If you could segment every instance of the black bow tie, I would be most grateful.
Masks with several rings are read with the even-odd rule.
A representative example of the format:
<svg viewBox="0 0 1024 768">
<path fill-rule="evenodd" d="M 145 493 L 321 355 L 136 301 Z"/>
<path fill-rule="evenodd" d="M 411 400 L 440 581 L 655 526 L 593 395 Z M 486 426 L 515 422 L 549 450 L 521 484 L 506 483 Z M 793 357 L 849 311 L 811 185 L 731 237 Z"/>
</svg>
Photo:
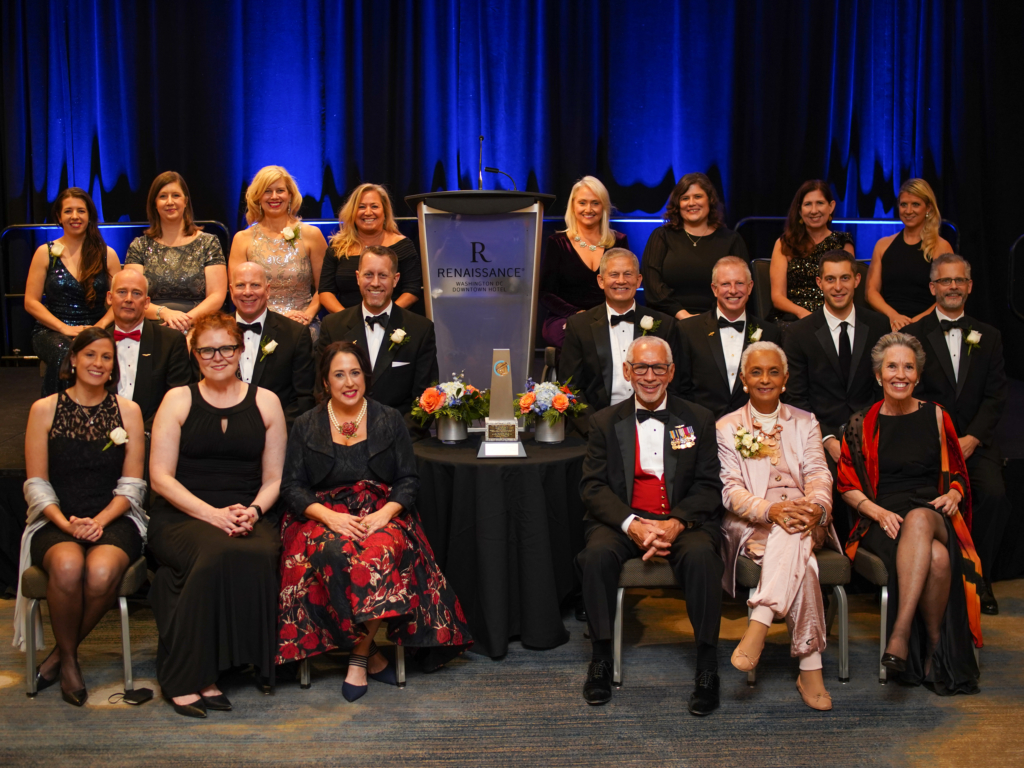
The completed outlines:
<svg viewBox="0 0 1024 768">
<path fill-rule="evenodd" d="M 635 323 L 635 310 L 631 310 L 623 314 L 611 315 L 610 322 L 611 326 L 614 327 L 620 323 L 624 322 L 632 324 Z"/>
<path fill-rule="evenodd" d="M 956 328 L 963 330 L 965 326 L 963 318 L 953 321 L 942 319 L 939 321 L 941 327 L 944 332 L 948 332 L 953 329 Z"/>
<path fill-rule="evenodd" d="M 257 335 L 261 334 L 263 325 L 259 322 L 257 322 L 250 324 L 238 323 L 238 327 L 243 333 L 247 332 L 251 332 Z"/>
<path fill-rule="evenodd" d="M 636 414 L 636 418 L 639 423 L 642 424 L 649 419 L 653 418 L 667 425 L 670 419 L 670 415 L 667 410 L 653 411 L 642 409 L 637 409 Z"/>
<path fill-rule="evenodd" d="M 744 329 L 745 322 L 742 320 L 738 320 L 734 322 L 730 322 L 724 317 L 719 317 L 717 321 L 717 325 L 720 329 L 728 327 L 735 329 L 737 332 L 742 333 Z"/>
<path fill-rule="evenodd" d="M 381 313 L 383 314 L 367 316 L 365 319 L 367 326 L 372 330 L 375 324 L 380 324 L 385 329 L 389 320 L 389 313 Z"/>
</svg>

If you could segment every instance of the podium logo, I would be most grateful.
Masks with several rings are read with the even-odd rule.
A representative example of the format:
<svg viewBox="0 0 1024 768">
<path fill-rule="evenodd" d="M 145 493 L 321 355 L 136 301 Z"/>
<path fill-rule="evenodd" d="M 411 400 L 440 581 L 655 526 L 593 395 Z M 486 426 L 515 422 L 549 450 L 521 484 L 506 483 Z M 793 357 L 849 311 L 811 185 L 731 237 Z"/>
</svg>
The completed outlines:
<svg viewBox="0 0 1024 768">
<path fill-rule="evenodd" d="M 477 263 L 477 257 L 479 256 L 481 262 L 490 263 L 491 260 L 484 256 L 485 245 L 483 242 L 471 241 L 472 249 L 472 263 Z"/>
<path fill-rule="evenodd" d="M 494 363 L 493 369 L 495 374 L 502 377 L 509 375 L 509 365 L 507 361 L 499 360 Z"/>
</svg>

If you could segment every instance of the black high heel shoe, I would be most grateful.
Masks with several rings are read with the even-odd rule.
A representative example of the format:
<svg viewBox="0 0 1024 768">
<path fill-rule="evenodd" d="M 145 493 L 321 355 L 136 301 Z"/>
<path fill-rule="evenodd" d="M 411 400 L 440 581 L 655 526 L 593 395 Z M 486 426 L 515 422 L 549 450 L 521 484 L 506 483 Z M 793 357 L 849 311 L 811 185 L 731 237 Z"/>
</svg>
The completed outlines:
<svg viewBox="0 0 1024 768">
<path fill-rule="evenodd" d="M 59 682 L 60 678 L 60 664 L 56 669 L 56 676 L 52 679 L 47 679 L 41 675 L 41 668 L 52 655 L 56 652 L 57 648 L 55 647 L 41 664 L 37 666 L 35 679 L 37 692 L 44 690 Z"/>
<path fill-rule="evenodd" d="M 395 686 L 399 685 L 395 668 L 385 657 L 387 664 L 385 668 L 375 673 L 369 673 L 367 668 L 368 677 L 378 682 Z M 367 658 L 371 658 L 381 652 L 374 642 L 371 642 L 371 646 L 368 653 Z"/>
<path fill-rule="evenodd" d="M 86 702 L 88 697 L 88 692 L 86 688 L 71 692 L 66 691 L 65 689 L 61 688 L 62 697 L 64 701 L 74 706 L 79 707 L 83 706 Z"/>
<path fill-rule="evenodd" d="M 892 671 L 901 673 L 906 671 L 906 659 L 896 656 L 891 653 L 884 653 L 881 658 L 881 665 Z"/>
<path fill-rule="evenodd" d="M 347 682 L 343 682 L 342 689 L 342 694 L 346 701 L 353 702 L 362 697 L 367 691 L 369 685 L 358 686 Z M 349 666 L 361 667 L 365 670 L 367 667 L 368 656 L 353 654 L 349 656 Z"/>
</svg>

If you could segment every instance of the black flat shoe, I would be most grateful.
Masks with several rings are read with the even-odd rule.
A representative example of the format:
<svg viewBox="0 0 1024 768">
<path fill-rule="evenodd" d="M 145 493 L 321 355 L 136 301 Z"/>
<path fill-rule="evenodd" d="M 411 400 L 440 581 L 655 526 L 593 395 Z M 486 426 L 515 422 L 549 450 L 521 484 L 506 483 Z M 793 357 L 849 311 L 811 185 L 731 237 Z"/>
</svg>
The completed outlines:
<svg viewBox="0 0 1024 768">
<path fill-rule="evenodd" d="M 69 692 L 61 688 L 62 697 L 64 701 L 74 706 L 79 707 L 83 706 L 86 702 L 88 697 L 88 693 L 86 688 L 71 692 Z"/>
<path fill-rule="evenodd" d="M 719 707 L 720 701 L 719 693 L 720 685 L 720 679 L 717 673 L 705 671 L 699 673 L 695 681 L 695 687 L 688 701 L 688 709 L 691 714 L 697 716 L 704 716 L 709 714 Z"/>
<path fill-rule="evenodd" d="M 583 690 L 583 698 L 589 705 L 599 705 L 604 704 L 611 700 L 612 694 L 612 671 L 611 664 L 604 660 L 596 660 L 591 662 L 588 668 L 587 675 Z"/>
<path fill-rule="evenodd" d="M 580 622 L 586 623 L 588 620 L 586 609 L 582 606 L 575 607 L 574 615 L 575 619 Z"/>
<path fill-rule="evenodd" d="M 205 706 L 205 710 L 216 711 L 232 711 L 232 704 L 224 694 L 220 694 L 213 696 L 207 696 L 200 694 L 201 701 Z"/>
<path fill-rule="evenodd" d="M 906 659 L 894 655 L 890 653 L 885 653 L 881 658 L 881 665 L 887 669 L 892 671 L 901 673 L 906 671 Z"/>
<path fill-rule="evenodd" d="M 256 683 L 257 688 L 262 694 L 267 695 L 271 695 L 273 692 L 273 688 L 265 678 L 257 678 Z"/>
<path fill-rule="evenodd" d="M 175 712 L 182 716 L 194 718 L 207 718 L 207 710 L 202 696 L 198 701 L 188 704 L 178 704 L 169 699 Z"/>
</svg>

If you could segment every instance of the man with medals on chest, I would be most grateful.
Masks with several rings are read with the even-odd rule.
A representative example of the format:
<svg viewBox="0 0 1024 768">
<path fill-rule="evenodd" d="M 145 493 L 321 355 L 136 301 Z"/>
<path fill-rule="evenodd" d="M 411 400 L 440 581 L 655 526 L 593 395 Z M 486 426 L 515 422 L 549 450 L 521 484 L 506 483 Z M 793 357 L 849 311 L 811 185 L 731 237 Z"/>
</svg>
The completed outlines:
<svg viewBox="0 0 1024 768">
<path fill-rule="evenodd" d="M 687 705 L 693 715 L 707 715 L 719 705 L 717 650 L 721 615 L 723 562 L 719 553 L 722 489 L 714 418 L 706 408 L 668 395 L 667 388 L 675 373 L 671 348 L 663 339 L 646 335 L 629 343 L 622 371 L 635 390 L 635 396 L 592 416 L 580 492 L 586 507 L 585 524 L 586 547 L 576 558 L 593 647 L 582 696 L 590 704 L 603 704 L 611 699 L 612 661 L 612 636 L 619 576 L 625 560 L 635 558 L 666 557 L 684 593 L 697 644 L 695 687 Z"/>
</svg>

